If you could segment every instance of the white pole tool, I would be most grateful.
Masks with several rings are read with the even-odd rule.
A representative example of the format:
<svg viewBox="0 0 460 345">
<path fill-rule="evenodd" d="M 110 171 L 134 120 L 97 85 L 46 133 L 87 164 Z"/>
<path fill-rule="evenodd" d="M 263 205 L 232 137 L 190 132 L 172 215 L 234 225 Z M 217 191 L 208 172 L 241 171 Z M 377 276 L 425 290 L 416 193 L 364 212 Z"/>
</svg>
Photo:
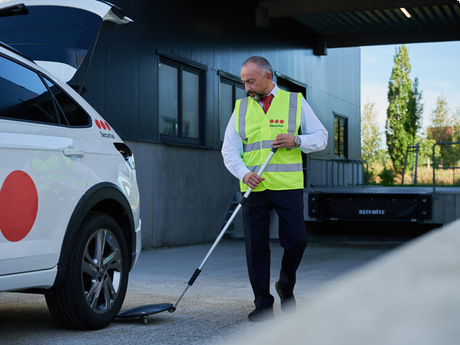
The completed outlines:
<svg viewBox="0 0 460 345">
<path fill-rule="evenodd" d="M 221 231 L 198 268 L 197 268 L 188 282 L 187 286 L 174 305 L 169 303 L 153 304 L 136 307 L 119 313 L 118 318 L 129 318 L 138 317 L 143 318 L 146 324 L 148 321 L 148 315 L 162 312 L 167 310 L 172 313 L 176 310 L 179 303 L 187 291 L 193 284 L 201 272 L 202 269 L 213 251 L 222 238 L 241 208 L 246 202 L 253 188 L 249 188 L 247 190 L 240 200 L 238 205 L 233 212 L 231 216 Z M 277 148 L 272 148 L 269 154 L 264 162 L 257 172 L 258 175 L 261 176 L 266 167 L 277 150 Z"/>
</svg>

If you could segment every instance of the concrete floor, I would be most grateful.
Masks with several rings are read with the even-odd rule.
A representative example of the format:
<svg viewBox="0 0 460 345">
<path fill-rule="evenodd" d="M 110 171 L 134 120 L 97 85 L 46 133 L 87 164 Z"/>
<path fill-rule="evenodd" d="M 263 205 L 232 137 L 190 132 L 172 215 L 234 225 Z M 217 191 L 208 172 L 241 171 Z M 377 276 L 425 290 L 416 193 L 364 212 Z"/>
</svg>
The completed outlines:
<svg viewBox="0 0 460 345">
<path fill-rule="evenodd" d="M 53 323 L 43 296 L 14 293 L 0 293 L 0 343 L 17 344 L 141 344 L 145 343 L 164 344 L 215 344 L 229 341 L 253 333 L 264 325 L 247 322 L 247 314 L 253 310 L 252 295 L 247 276 L 244 252 L 244 243 L 240 241 L 223 240 L 217 247 L 203 269 L 202 273 L 186 294 L 174 313 L 165 312 L 150 316 L 150 324 L 145 325 L 138 319 L 128 320 L 118 319 L 105 329 L 91 332 L 73 331 L 56 328 Z M 143 252 L 140 259 L 130 276 L 128 291 L 122 310 L 140 305 L 156 303 L 175 303 L 187 285 L 187 282 L 210 248 L 210 244 L 151 250 Z M 336 246 L 329 244 L 315 243 L 307 249 L 301 266 L 298 272 L 298 281 L 295 293 L 298 304 L 298 312 L 326 294 L 328 290 L 338 284 L 349 274 L 391 253 L 391 246 L 356 245 Z M 272 244 L 272 285 L 277 279 L 282 250 L 275 240 Z M 275 323 L 285 318 L 279 307 L 279 300 L 275 292 Z"/>
</svg>

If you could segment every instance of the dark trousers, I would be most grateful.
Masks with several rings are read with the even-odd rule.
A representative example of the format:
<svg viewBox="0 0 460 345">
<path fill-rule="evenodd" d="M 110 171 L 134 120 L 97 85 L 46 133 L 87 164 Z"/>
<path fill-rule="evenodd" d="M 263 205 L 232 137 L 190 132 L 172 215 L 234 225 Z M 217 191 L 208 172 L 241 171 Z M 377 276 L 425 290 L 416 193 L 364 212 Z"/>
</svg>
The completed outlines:
<svg viewBox="0 0 460 345">
<path fill-rule="evenodd" d="M 270 293 L 270 259 L 269 232 L 270 212 L 275 209 L 279 218 L 279 237 L 280 243 L 284 250 L 281 266 L 279 281 L 280 286 L 285 296 L 291 296 L 296 280 L 296 271 L 300 263 L 307 244 L 307 237 L 303 215 L 304 204 L 303 199 L 303 190 L 297 190 L 275 191 L 267 190 L 262 192 L 252 192 L 243 207 L 243 217 L 246 246 L 246 253 L 249 277 L 255 297 L 254 301 L 256 308 L 263 308 L 273 305 L 275 299 Z"/>
</svg>

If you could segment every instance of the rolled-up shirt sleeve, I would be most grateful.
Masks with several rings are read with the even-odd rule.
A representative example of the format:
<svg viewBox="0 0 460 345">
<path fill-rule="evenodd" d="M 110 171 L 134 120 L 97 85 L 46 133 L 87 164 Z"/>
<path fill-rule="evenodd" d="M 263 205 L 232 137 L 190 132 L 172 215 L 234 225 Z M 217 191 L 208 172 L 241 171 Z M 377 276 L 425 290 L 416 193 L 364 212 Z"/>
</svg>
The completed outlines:
<svg viewBox="0 0 460 345">
<path fill-rule="evenodd" d="M 304 98 L 302 98 L 301 111 L 301 130 L 302 134 L 300 136 L 301 142 L 300 149 L 305 153 L 309 153 L 323 150 L 326 148 L 328 140 L 328 132 L 320 121 L 315 114 L 311 107 Z"/>
</svg>

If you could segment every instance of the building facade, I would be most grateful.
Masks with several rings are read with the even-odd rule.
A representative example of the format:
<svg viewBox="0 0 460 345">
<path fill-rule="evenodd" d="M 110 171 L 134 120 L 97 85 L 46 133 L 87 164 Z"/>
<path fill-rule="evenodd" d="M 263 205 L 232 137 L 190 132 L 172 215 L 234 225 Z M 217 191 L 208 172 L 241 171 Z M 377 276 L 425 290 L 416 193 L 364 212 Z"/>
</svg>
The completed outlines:
<svg viewBox="0 0 460 345">
<path fill-rule="evenodd" d="M 239 77 L 242 62 L 251 55 L 265 56 L 273 65 L 276 83 L 283 89 L 302 92 L 329 133 L 328 147 L 323 151 L 308 156 L 308 185 L 335 183 L 336 175 L 331 180 L 327 177 L 338 163 L 360 159 L 360 48 L 345 48 L 329 49 L 326 55 L 316 56 L 311 45 L 312 38 L 299 33 L 298 24 L 294 20 L 283 19 L 272 21 L 266 29 L 256 25 L 255 16 L 257 1 L 236 1 L 226 3 L 227 8 L 217 7 L 212 2 L 125 0 L 114 1 L 134 22 L 113 32 L 109 30 L 102 31 L 89 64 L 87 73 L 82 69 L 70 84 L 83 84 L 86 91 L 83 95 L 107 120 L 126 141 L 134 153 L 141 196 L 141 212 L 144 248 L 181 245 L 212 241 L 219 231 L 230 198 L 238 188 L 238 181 L 225 169 L 220 152 L 224 131 L 236 99 L 246 96 Z M 348 183 L 346 169 L 339 169 L 343 184 Z"/>
</svg>

